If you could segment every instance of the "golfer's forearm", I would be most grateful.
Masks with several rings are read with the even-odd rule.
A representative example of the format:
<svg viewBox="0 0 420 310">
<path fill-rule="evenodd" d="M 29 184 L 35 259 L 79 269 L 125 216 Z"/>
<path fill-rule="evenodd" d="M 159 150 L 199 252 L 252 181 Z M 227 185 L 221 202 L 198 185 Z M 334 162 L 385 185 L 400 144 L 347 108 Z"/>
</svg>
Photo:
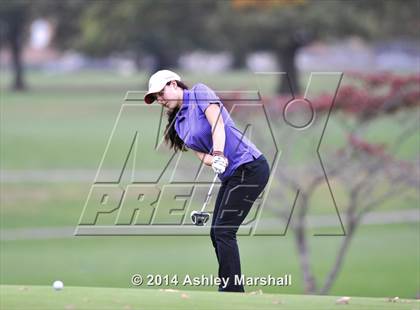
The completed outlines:
<svg viewBox="0 0 420 310">
<path fill-rule="evenodd" d="M 213 151 L 217 151 L 224 152 L 225 141 L 226 137 L 225 134 L 224 123 L 220 108 L 218 104 L 210 104 L 206 111 L 205 110 L 206 117 L 209 122 L 211 126 L 212 133 Z"/>
<path fill-rule="evenodd" d="M 213 151 L 219 151 L 224 152 L 225 141 L 226 137 L 224 127 L 223 120 L 221 125 L 220 120 L 219 123 L 218 121 L 215 129 L 214 129 L 212 137 L 213 143 Z"/>
<path fill-rule="evenodd" d="M 213 156 L 211 155 L 196 151 L 195 152 L 198 157 L 205 165 L 210 166 L 212 165 L 212 158 Z"/>
</svg>

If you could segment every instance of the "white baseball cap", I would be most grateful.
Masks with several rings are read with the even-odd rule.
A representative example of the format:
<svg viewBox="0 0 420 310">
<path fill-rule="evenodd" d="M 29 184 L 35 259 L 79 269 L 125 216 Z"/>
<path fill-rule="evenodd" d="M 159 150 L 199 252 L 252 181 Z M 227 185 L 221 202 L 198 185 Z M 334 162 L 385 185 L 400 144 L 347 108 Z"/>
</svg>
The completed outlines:
<svg viewBox="0 0 420 310">
<path fill-rule="evenodd" d="M 144 97 L 144 101 L 148 104 L 154 103 L 155 99 L 155 98 L 154 94 L 159 92 L 164 88 L 167 83 L 174 80 L 178 81 L 182 81 L 179 75 L 169 70 L 160 70 L 155 73 L 150 77 L 148 87 L 149 87 L 148 91 Z"/>
</svg>

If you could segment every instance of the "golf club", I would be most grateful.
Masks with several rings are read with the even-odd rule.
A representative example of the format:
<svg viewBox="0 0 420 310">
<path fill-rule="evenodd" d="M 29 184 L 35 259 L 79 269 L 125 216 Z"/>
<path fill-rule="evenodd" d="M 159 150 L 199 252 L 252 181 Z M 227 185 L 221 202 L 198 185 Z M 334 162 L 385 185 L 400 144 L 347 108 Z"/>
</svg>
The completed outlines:
<svg viewBox="0 0 420 310">
<path fill-rule="evenodd" d="M 191 219 L 194 225 L 198 226 L 202 226 L 206 224 L 210 216 L 210 214 L 204 211 L 207 205 L 210 200 L 212 194 L 213 188 L 217 178 L 217 174 L 216 174 L 211 185 L 206 197 L 206 199 L 200 211 L 192 211 L 191 214 Z"/>
</svg>

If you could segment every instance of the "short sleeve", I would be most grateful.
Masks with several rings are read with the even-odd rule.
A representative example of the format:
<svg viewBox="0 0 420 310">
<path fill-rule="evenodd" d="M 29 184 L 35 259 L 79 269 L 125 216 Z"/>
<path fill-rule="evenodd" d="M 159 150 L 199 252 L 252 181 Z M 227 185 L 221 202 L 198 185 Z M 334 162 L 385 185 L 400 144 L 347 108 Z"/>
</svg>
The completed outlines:
<svg viewBox="0 0 420 310">
<path fill-rule="evenodd" d="M 220 107 L 222 107 L 222 103 L 220 99 L 212 89 L 211 89 L 207 86 L 203 84 L 199 83 L 200 84 L 196 84 L 193 88 L 196 101 L 198 106 L 203 113 L 204 113 L 207 108 L 211 103 L 215 103 L 219 104 Z"/>
</svg>

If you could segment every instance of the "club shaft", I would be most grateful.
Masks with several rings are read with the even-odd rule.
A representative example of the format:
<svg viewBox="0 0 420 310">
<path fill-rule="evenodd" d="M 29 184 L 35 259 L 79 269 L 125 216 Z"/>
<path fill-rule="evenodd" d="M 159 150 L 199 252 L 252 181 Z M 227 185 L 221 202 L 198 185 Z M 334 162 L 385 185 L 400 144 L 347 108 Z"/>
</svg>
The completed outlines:
<svg viewBox="0 0 420 310">
<path fill-rule="evenodd" d="M 206 197 L 206 199 L 201 210 L 201 212 L 203 212 L 207 205 L 210 200 L 210 199 L 212 195 L 213 188 L 217 179 L 217 176 L 219 175 L 216 174 L 211 185 Z"/>
</svg>

